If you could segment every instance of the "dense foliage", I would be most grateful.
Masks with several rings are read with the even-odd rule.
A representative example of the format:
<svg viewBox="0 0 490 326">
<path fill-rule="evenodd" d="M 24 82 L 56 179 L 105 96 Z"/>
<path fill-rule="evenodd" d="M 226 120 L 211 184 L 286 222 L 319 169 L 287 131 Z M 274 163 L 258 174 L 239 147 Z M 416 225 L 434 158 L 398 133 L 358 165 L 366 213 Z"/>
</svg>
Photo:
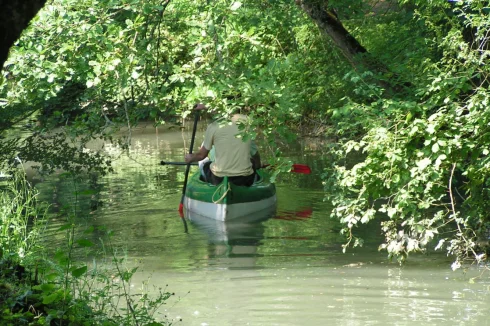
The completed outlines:
<svg viewBox="0 0 490 326">
<path fill-rule="evenodd" d="M 434 243 L 436 249 L 444 248 L 456 258 L 452 268 L 457 269 L 466 260 L 481 262 L 486 258 L 485 248 L 488 244 L 489 215 L 488 204 L 488 153 L 488 111 L 486 107 L 489 98 L 487 57 L 488 53 L 488 8 L 481 2 L 459 2 L 455 4 L 415 2 L 414 24 L 424 24 L 420 29 L 428 52 L 409 53 L 410 73 L 401 71 L 413 85 L 411 94 L 402 98 L 377 99 L 369 103 L 357 101 L 344 106 L 343 110 L 366 113 L 363 117 L 376 116 L 363 123 L 364 132 L 360 138 L 347 140 L 338 154 L 343 156 L 356 150 L 361 157 L 360 161 L 336 166 L 327 176 L 326 191 L 335 204 L 334 215 L 345 223 L 349 241 L 359 244 L 362 240 L 355 238 L 354 227 L 377 218 L 382 219 L 382 231 L 387 239 L 380 247 L 402 260 L 411 252 L 427 250 L 429 243 Z M 420 35 L 412 35 L 414 43 L 420 41 Z"/>
<path fill-rule="evenodd" d="M 177 122 L 188 115 L 195 102 L 202 101 L 217 109 L 215 114 L 226 114 L 239 106 L 253 117 L 258 132 L 251 137 L 263 136 L 270 145 L 267 154 L 273 160 L 279 157 L 276 141 L 295 139 L 293 130 L 334 137 L 337 143 L 325 149 L 332 153 L 332 167 L 324 172 L 325 194 L 336 205 L 332 215 L 344 222 L 349 245 L 363 243 L 355 235 L 355 228 L 374 219 L 381 219 L 386 241 L 380 247 L 402 260 L 411 252 L 426 250 L 430 245 L 455 255 L 455 269 L 466 259 L 483 261 L 488 240 L 488 118 L 488 3 L 484 1 L 324 1 L 231 1 L 51 0 L 13 49 L 3 72 L 1 88 L 1 130 L 6 131 L 29 117 L 37 119 L 33 135 L 20 138 L 11 137 L 2 146 L 3 161 L 50 159 L 42 162 L 48 171 L 58 167 L 79 171 L 83 168 L 96 169 L 108 164 L 100 153 L 84 149 L 86 142 L 97 137 L 111 139 L 114 131 L 123 126 L 128 127 L 127 138 L 118 141 L 127 144 L 131 136 L 131 126 L 145 118 L 158 123 Z M 70 141 L 47 143 L 45 133 L 54 131 Z M 343 45 L 361 44 L 347 54 Z M 66 159 L 73 157 L 80 159 L 74 164 Z"/>
</svg>

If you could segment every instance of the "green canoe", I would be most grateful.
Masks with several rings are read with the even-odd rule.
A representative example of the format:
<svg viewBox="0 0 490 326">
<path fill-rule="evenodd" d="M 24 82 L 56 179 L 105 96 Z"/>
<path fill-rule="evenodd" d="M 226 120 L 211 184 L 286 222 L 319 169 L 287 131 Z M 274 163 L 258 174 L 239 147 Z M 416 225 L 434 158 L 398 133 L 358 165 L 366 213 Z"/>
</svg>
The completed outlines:
<svg viewBox="0 0 490 326">
<path fill-rule="evenodd" d="M 250 216 L 265 211 L 269 211 L 276 206 L 277 199 L 275 185 L 269 181 L 269 177 L 266 172 L 259 170 L 260 179 L 249 187 L 241 186 L 237 186 L 231 183 L 226 176 L 222 183 L 217 186 L 201 181 L 199 172 L 192 175 L 189 179 L 184 198 L 184 208 L 187 215 L 196 214 L 220 221 L 226 221 L 249 217 Z"/>
</svg>

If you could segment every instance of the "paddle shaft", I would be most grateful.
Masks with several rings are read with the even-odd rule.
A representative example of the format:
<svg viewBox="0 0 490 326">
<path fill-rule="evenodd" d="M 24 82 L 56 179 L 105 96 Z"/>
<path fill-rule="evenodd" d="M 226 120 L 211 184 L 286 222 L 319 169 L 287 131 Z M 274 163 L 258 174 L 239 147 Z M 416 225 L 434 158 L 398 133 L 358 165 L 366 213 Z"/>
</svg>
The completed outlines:
<svg viewBox="0 0 490 326">
<path fill-rule="evenodd" d="M 308 165 L 300 164 L 293 164 L 290 172 L 304 174 L 309 174 L 311 173 L 311 169 Z M 169 162 L 161 161 L 160 164 L 163 165 L 175 165 L 179 166 L 180 165 L 186 165 L 188 169 L 190 165 L 197 165 L 199 164 L 195 162 L 188 164 L 184 162 Z M 271 166 L 267 164 L 262 166 L 262 168 L 264 168 L 269 166 Z"/>
<path fill-rule="evenodd" d="M 190 162 L 189 164 L 183 163 L 186 164 L 186 168 L 184 182 L 182 193 L 181 201 L 179 207 L 179 212 L 181 215 L 181 217 L 183 217 L 183 204 L 187 185 L 188 177 L 190 169 Z M 192 132 L 191 141 L 189 152 L 191 155 L 194 145 L 195 136 L 197 128 L 197 124 L 199 119 L 199 111 L 196 110 L 195 115 L 193 128 Z M 187 225 L 184 218 L 181 219 L 183 219 L 185 227 L 185 231 L 187 232 Z"/>
<path fill-rule="evenodd" d="M 196 162 L 189 163 L 183 162 L 169 162 L 161 161 L 160 165 L 173 165 L 182 166 L 186 165 L 184 166 L 191 165 L 198 165 L 198 163 Z"/>
<path fill-rule="evenodd" d="M 189 154 L 192 154 L 197 126 L 198 121 L 199 117 L 199 111 L 196 111 L 195 116 L 192 134 L 190 147 L 189 152 Z M 184 182 L 181 203 L 183 203 L 185 193 L 190 169 L 190 165 L 193 163 L 187 163 L 183 162 L 184 165 L 186 165 L 185 177 Z"/>
</svg>

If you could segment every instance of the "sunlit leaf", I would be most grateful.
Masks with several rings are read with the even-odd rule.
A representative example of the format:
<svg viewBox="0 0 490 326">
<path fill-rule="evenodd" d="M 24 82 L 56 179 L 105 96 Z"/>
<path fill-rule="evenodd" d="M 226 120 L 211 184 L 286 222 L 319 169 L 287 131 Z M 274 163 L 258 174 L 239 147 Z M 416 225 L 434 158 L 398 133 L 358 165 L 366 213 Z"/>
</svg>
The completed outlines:
<svg viewBox="0 0 490 326">
<path fill-rule="evenodd" d="M 237 1 L 235 2 L 233 2 L 230 8 L 232 11 L 236 11 L 238 9 L 242 6 L 242 3 Z"/>
<path fill-rule="evenodd" d="M 431 149 L 433 153 L 437 153 L 439 150 L 439 145 L 437 142 L 433 144 Z"/>
<path fill-rule="evenodd" d="M 431 159 L 429 158 L 425 158 L 421 160 L 416 163 L 418 168 L 420 169 L 418 170 L 423 170 L 428 166 L 431 164 Z"/>
</svg>

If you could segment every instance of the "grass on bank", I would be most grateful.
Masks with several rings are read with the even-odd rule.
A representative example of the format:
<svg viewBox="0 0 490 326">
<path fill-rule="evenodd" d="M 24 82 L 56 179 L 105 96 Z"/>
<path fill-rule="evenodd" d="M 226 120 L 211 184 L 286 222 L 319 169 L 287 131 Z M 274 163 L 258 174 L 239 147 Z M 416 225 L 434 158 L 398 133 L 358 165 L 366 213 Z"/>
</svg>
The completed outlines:
<svg viewBox="0 0 490 326">
<path fill-rule="evenodd" d="M 67 237 L 67 249 L 59 249 L 53 257 L 46 257 L 44 249 L 38 245 L 45 229 L 47 214 L 46 206 L 38 202 L 36 190 L 27 182 L 23 173 L 14 173 L 11 177 L 5 178 L 0 183 L 0 324 L 16 326 L 21 325 L 105 325 L 109 326 L 132 325 L 141 325 L 152 326 L 173 324 L 166 317 L 158 315 L 158 309 L 173 295 L 164 289 L 157 289 L 157 296 L 150 296 L 147 289 L 142 289 L 137 293 L 132 293 L 130 283 L 137 268 L 129 269 L 124 268 L 124 260 L 117 257 L 114 250 L 109 249 L 112 254 L 110 268 L 101 269 L 94 264 L 90 267 L 73 259 L 74 251 L 93 246 L 89 240 L 76 239 L 75 224 L 69 223 L 60 228 L 58 232 L 65 232 Z M 109 237 L 107 248 L 112 248 Z"/>
</svg>

